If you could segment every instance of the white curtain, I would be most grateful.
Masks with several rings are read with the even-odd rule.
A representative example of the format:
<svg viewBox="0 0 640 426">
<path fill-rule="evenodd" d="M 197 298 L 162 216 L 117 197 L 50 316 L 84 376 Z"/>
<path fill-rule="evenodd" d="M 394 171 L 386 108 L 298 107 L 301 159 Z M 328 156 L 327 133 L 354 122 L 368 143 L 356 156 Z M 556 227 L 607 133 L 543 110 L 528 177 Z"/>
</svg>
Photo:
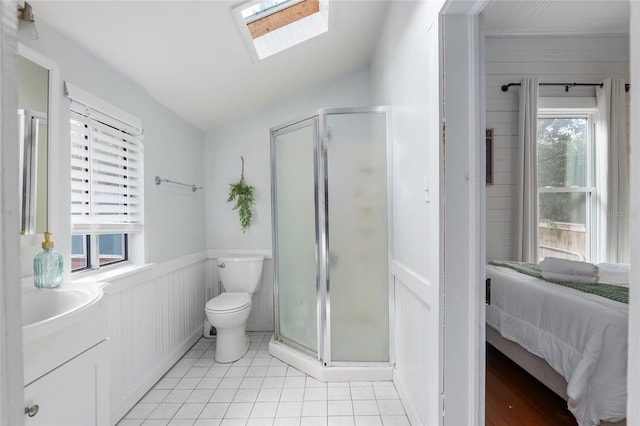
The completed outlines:
<svg viewBox="0 0 640 426">
<path fill-rule="evenodd" d="M 519 131 L 518 135 L 519 153 L 518 200 L 516 231 L 517 236 L 516 255 L 516 260 L 526 262 L 537 263 L 538 229 L 537 163 L 537 121 L 538 99 L 538 78 L 527 77 L 521 81 L 519 105 Z"/>
<path fill-rule="evenodd" d="M 597 104 L 598 109 L 596 123 L 597 128 L 596 133 L 598 182 L 600 202 L 600 210 L 599 225 L 600 230 L 599 253 L 600 261 L 629 263 L 629 147 L 627 135 L 625 88 L 625 80 L 617 78 L 603 80 L 603 87 L 596 90 Z"/>
</svg>

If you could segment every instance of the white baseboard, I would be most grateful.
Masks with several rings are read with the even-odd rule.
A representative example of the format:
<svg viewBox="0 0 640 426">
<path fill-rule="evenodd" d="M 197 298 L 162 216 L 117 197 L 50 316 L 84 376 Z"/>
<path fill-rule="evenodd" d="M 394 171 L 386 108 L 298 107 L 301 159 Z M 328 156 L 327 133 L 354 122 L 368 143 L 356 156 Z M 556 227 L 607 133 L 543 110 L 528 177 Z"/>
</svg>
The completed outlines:
<svg viewBox="0 0 640 426">
<path fill-rule="evenodd" d="M 394 371 L 393 382 L 402 402 L 403 405 L 408 418 L 411 425 L 416 426 L 422 426 L 422 424 L 416 411 L 416 410 L 410 402 L 411 400 L 401 381 L 397 377 Z"/>
</svg>

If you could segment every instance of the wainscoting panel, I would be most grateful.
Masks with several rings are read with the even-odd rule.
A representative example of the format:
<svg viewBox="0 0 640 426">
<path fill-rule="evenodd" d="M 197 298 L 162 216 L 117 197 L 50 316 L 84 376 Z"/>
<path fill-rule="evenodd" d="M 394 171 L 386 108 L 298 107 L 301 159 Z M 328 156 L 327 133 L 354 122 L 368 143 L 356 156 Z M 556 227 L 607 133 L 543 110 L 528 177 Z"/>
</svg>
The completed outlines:
<svg viewBox="0 0 640 426">
<path fill-rule="evenodd" d="M 396 368 L 394 372 L 394 381 L 408 416 L 412 424 L 417 425 L 438 424 L 439 361 L 437 357 L 439 343 L 438 324 L 438 299 L 432 302 L 429 301 L 434 295 L 430 284 L 397 262 L 393 262 L 392 269 L 395 280 L 395 334 Z"/>
<path fill-rule="evenodd" d="M 205 298 L 205 255 L 171 261 L 171 265 L 155 265 L 150 269 L 120 281 L 113 281 L 108 289 L 111 405 L 111 423 L 115 424 L 188 349 L 202 334 Z M 138 278 L 138 283 L 131 284 Z"/>
</svg>

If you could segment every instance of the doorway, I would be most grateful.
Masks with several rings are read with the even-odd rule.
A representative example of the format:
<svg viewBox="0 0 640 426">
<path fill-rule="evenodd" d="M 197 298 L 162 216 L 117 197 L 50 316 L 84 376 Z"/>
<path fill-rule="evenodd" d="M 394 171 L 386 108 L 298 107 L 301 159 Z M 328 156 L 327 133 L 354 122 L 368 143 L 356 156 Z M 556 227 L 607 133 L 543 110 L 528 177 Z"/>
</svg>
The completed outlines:
<svg viewBox="0 0 640 426">
<path fill-rule="evenodd" d="M 443 303 L 444 317 L 465 323 L 457 329 L 448 320 L 445 332 L 444 359 L 450 359 L 457 343 L 472 351 L 473 360 L 458 354 L 453 355 L 456 362 L 448 362 L 457 366 L 460 361 L 470 368 L 463 372 L 455 371 L 453 366 L 444 368 L 443 372 L 448 406 L 459 403 L 468 408 L 476 424 L 484 424 L 484 363 L 485 359 L 484 340 L 484 310 L 480 305 L 484 303 L 484 266 L 486 254 L 486 216 L 484 194 L 485 188 L 479 188 L 479 182 L 483 176 L 484 155 L 475 152 L 477 144 L 483 143 L 483 138 L 479 136 L 485 127 L 484 113 L 485 87 L 485 67 L 484 58 L 478 60 L 477 55 L 483 56 L 484 52 L 479 46 L 484 41 L 479 15 L 485 3 L 478 2 L 461 11 L 460 5 L 445 7 L 443 11 L 444 29 L 442 45 L 444 52 L 443 89 L 445 102 L 443 115 L 446 123 L 445 194 L 448 203 L 456 198 L 466 198 L 459 206 L 466 210 L 454 219 L 446 216 L 447 222 L 471 224 L 477 236 L 483 247 L 464 246 L 449 233 L 444 237 L 445 255 L 449 259 L 456 254 L 455 247 L 462 249 L 467 257 L 469 250 L 476 255 L 473 261 L 461 263 L 466 265 L 453 276 L 449 274 L 454 266 L 445 260 L 447 303 Z M 632 295 L 630 323 L 630 357 L 634 355 L 638 339 L 634 332 L 639 326 L 634 308 L 640 301 Z M 640 13 L 637 5 L 632 5 L 631 34 L 631 55 L 635 54 L 633 46 L 639 46 L 637 23 Z M 629 400 L 640 391 L 636 384 L 640 369 L 630 365 L 629 374 Z M 454 419 L 465 414 L 445 412 L 444 424 L 454 424 Z M 632 247 L 631 265 L 638 265 L 638 247 Z M 640 414 L 640 408 L 628 407 L 628 420 Z M 458 46 L 459 58 L 453 61 L 446 53 L 453 51 L 453 46 Z M 632 81 L 639 71 L 632 57 L 630 74 Z M 640 173 L 632 167 L 631 183 L 640 181 Z M 638 218 L 632 216 L 632 235 L 637 235 Z M 476 199 L 467 188 L 472 187 L 483 194 L 482 199 Z M 638 94 L 631 92 L 632 105 L 638 105 Z M 460 175 L 453 170 L 461 165 L 467 173 Z M 460 282 L 466 293 L 454 291 Z M 632 132 L 639 127 L 637 121 L 631 121 Z M 632 281 L 640 276 L 632 267 Z M 640 158 L 631 157 L 631 164 L 637 164 Z M 456 389 L 462 392 L 462 396 L 455 396 Z M 454 230 L 452 225 L 445 225 L 446 229 Z M 451 203 L 444 213 L 451 211 Z M 469 157 L 475 166 L 467 163 Z M 455 87 L 462 82 L 463 88 Z"/>
</svg>

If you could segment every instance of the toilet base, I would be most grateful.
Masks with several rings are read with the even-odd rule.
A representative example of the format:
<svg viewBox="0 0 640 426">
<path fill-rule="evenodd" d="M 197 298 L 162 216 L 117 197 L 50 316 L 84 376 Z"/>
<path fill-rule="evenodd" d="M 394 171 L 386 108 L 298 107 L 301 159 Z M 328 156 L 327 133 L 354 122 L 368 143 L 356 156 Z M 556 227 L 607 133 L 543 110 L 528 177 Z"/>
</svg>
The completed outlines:
<svg viewBox="0 0 640 426">
<path fill-rule="evenodd" d="M 248 351 L 250 342 L 248 336 L 245 335 L 245 331 L 243 326 L 235 327 L 222 329 L 217 328 L 216 342 L 215 361 L 219 363 L 230 363 L 238 360 L 244 356 Z"/>
</svg>

